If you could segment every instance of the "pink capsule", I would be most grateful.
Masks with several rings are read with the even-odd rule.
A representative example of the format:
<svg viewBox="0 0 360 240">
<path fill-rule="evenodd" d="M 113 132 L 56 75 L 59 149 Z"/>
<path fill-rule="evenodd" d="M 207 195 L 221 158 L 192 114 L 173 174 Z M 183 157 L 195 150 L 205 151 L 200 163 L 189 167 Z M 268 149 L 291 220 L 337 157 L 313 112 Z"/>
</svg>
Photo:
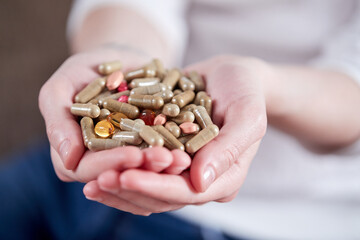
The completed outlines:
<svg viewBox="0 0 360 240">
<path fill-rule="evenodd" d="M 122 96 L 120 96 L 118 100 L 119 102 L 128 103 L 128 96 L 124 95 Z"/>
<path fill-rule="evenodd" d="M 118 92 L 122 92 L 128 90 L 127 82 L 126 81 L 122 81 L 119 86 L 118 88 Z"/>
<path fill-rule="evenodd" d="M 154 120 L 154 125 L 164 125 L 166 122 L 166 116 L 164 114 L 160 114 L 156 116 Z"/>
<path fill-rule="evenodd" d="M 113 90 L 119 87 L 119 86 L 122 82 L 124 80 L 124 76 L 122 72 L 120 71 L 115 71 L 108 76 L 106 81 L 106 85 L 109 90 Z"/>
<path fill-rule="evenodd" d="M 179 126 L 183 133 L 187 134 L 194 133 L 198 132 L 200 129 L 199 125 L 195 123 L 189 122 L 185 122 L 179 125 Z"/>
</svg>

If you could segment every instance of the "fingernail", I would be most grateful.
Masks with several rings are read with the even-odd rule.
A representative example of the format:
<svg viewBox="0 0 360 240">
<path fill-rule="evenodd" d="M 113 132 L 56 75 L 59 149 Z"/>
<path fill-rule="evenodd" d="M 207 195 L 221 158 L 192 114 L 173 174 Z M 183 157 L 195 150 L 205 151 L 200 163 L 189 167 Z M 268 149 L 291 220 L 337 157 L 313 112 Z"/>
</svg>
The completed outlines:
<svg viewBox="0 0 360 240">
<path fill-rule="evenodd" d="M 64 163 L 65 158 L 68 156 L 70 148 L 70 141 L 67 139 L 65 139 L 61 144 L 59 149 L 59 153 L 62 160 Z"/>
<path fill-rule="evenodd" d="M 206 190 L 214 181 L 215 179 L 215 172 L 213 168 L 214 167 L 208 166 L 205 169 L 205 170 L 203 174 L 204 189 Z"/>
</svg>

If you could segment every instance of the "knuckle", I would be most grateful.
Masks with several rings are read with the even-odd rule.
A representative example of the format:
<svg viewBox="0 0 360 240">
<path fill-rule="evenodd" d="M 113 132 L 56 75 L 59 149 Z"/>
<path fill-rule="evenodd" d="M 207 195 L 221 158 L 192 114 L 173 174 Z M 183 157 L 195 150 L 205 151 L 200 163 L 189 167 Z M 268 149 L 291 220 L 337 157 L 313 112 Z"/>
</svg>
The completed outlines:
<svg viewBox="0 0 360 240">
<path fill-rule="evenodd" d="M 240 154 L 240 149 L 236 144 L 235 142 L 224 149 L 223 154 L 224 158 L 221 164 L 222 164 L 223 168 L 226 169 L 230 168 L 235 161 L 239 158 L 241 153 Z M 214 169 L 218 169 L 220 168 L 216 168 Z"/>
</svg>

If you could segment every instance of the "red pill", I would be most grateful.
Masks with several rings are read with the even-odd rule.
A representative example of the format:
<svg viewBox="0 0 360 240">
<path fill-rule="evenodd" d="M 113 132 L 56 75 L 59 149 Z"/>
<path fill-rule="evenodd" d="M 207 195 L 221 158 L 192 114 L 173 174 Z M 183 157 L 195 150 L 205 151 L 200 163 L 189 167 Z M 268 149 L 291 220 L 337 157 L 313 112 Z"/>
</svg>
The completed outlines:
<svg viewBox="0 0 360 240">
<path fill-rule="evenodd" d="M 118 100 L 120 102 L 128 103 L 128 96 L 124 95 L 122 96 L 120 96 Z"/>
<path fill-rule="evenodd" d="M 126 81 L 122 81 L 119 86 L 118 88 L 118 92 L 122 92 L 128 90 L 128 86 Z"/>
<path fill-rule="evenodd" d="M 154 120 L 156 115 L 155 112 L 145 109 L 147 110 L 143 110 L 139 118 L 144 121 L 146 125 L 152 126 L 154 124 Z"/>
<path fill-rule="evenodd" d="M 164 125 L 166 122 L 166 115 L 162 114 L 159 114 L 154 120 L 154 125 Z"/>
<path fill-rule="evenodd" d="M 120 71 L 116 71 L 112 73 L 107 77 L 107 80 L 106 85 L 109 90 L 113 90 L 119 87 L 120 85 L 124 80 L 124 76 L 122 72 Z"/>
</svg>

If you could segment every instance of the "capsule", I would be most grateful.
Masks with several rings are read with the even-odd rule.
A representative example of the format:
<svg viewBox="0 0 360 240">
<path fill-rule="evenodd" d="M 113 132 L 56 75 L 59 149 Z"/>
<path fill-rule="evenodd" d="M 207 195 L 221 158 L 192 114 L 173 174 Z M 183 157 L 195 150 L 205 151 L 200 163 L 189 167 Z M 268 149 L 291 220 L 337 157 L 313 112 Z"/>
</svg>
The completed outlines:
<svg viewBox="0 0 360 240">
<path fill-rule="evenodd" d="M 106 120 L 101 120 L 103 121 L 99 121 L 95 126 L 94 130 L 96 135 L 102 138 L 106 138 L 110 136 L 114 133 L 115 128 L 114 128 L 113 124 Z"/>
<path fill-rule="evenodd" d="M 181 94 L 179 93 L 183 93 L 183 91 L 179 89 L 177 89 L 173 91 L 174 95 L 175 96 Z"/>
<path fill-rule="evenodd" d="M 171 150 L 175 149 L 179 149 L 184 151 L 185 149 L 183 144 L 177 140 L 177 138 L 173 136 L 171 132 L 161 125 L 155 125 L 157 126 L 153 126 L 153 129 L 160 134 L 163 138 L 165 147 L 166 147 Z"/>
<path fill-rule="evenodd" d="M 118 112 L 114 112 L 109 115 L 108 114 L 107 120 L 113 124 L 115 126 L 120 128 L 120 123 L 122 119 L 124 119 L 128 118 L 125 114 Z"/>
<path fill-rule="evenodd" d="M 169 103 L 174 95 L 174 93 L 170 90 L 167 89 L 167 90 L 159 92 L 154 94 L 153 96 L 157 96 L 161 97 L 164 101 L 164 103 Z"/>
<path fill-rule="evenodd" d="M 74 105 L 73 103 L 70 110 L 73 115 L 86 117 L 97 118 L 100 114 L 100 109 L 97 105 L 89 104 L 85 104 L 75 103 Z"/>
<path fill-rule="evenodd" d="M 206 110 L 203 106 L 196 106 L 196 108 L 191 112 L 193 112 L 195 116 L 196 122 L 200 125 L 201 129 L 203 129 L 212 124 L 214 124 L 213 123 L 210 116 L 209 115 Z"/>
<path fill-rule="evenodd" d="M 201 75 L 197 72 L 196 71 L 192 71 L 188 73 L 188 76 L 190 79 L 195 85 L 195 91 L 197 92 L 206 90 L 205 89 L 205 82 Z"/>
<path fill-rule="evenodd" d="M 118 132 L 112 136 L 112 140 L 113 139 L 126 143 L 133 145 L 138 145 L 142 143 L 143 141 L 138 132 L 128 131 L 120 131 Z"/>
<path fill-rule="evenodd" d="M 186 145 L 187 142 L 195 136 L 197 135 L 195 134 L 187 134 L 189 135 L 182 136 L 178 138 L 179 142 L 180 142 L 185 145 Z"/>
<path fill-rule="evenodd" d="M 122 63 L 119 61 L 114 61 L 110 62 L 107 62 L 99 65 L 98 68 L 98 72 L 103 75 L 108 75 L 118 70 L 121 70 L 122 66 Z"/>
<path fill-rule="evenodd" d="M 137 118 L 135 121 L 130 119 L 127 119 L 123 118 L 125 119 L 121 119 L 120 124 L 120 129 L 124 131 L 129 131 L 140 132 L 141 130 L 145 125 L 145 124 L 142 120 L 140 121 L 139 122 Z"/>
<path fill-rule="evenodd" d="M 114 93 L 111 91 L 105 91 L 101 93 L 94 98 L 89 101 L 88 103 L 93 104 L 100 106 L 101 106 L 98 101 L 99 101 L 99 99 L 105 98 L 111 95 L 112 94 Z"/>
<path fill-rule="evenodd" d="M 128 117 L 132 119 L 134 119 L 138 117 L 140 112 L 138 108 L 137 107 L 127 103 L 118 102 L 117 100 L 111 99 L 106 99 L 103 104 L 103 107 L 106 108 L 111 111 L 120 112 L 124 114 Z"/>
<path fill-rule="evenodd" d="M 166 104 L 165 104 L 162 110 L 162 113 L 167 116 L 174 117 L 178 116 L 180 112 L 180 109 L 178 105 L 170 103 Z"/>
<path fill-rule="evenodd" d="M 88 141 L 88 148 L 92 151 L 98 151 L 110 149 L 122 146 L 124 146 L 124 143 L 120 141 L 112 139 L 105 139 L 93 138 Z"/>
<path fill-rule="evenodd" d="M 192 91 L 188 90 L 173 97 L 171 101 L 174 104 L 176 104 L 181 108 L 185 106 L 191 102 L 192 102 L 195 96 L 195 93 Z"/>
<path fill-rule="evenodd" d="M 161 97 L 157 96 L 149 95 L 141 95 L 133 94 L 128 98 L 128 102 L 133 105 L 139 107 L 149 109 L 159 109 L 164 105 L 164 101 Z"/>
<path fill-rule="evenodd" d="M 158 59 L 153 59 L 152 63 L 155 65 L 156 71 L 156 76 L 160 78 L 161 79 L 163 79 L 165 75 L 165 69 L 162 62 Z"/>
<path fill-rule="evenodd" d="M 194 101 L 194 104 L 204 106 L 207 111 L 209 115 L 211 115 L 212 109 L 212 100 L 209 95 L 205 92 L 203 91 L 199 91 L 201 92 L 198 92 Z"/>
<path fill-rule="evenodd" d="M 178 84 L 180 88 L 184 91 L 189 90 L 194 91 L 195 89 L 195 84 L 189 79 L 185 76 L 182 76 L 179 81 Z"/>
<path fill-rule="evenodd" d="M 158 78 L 140 78 L 138 79 L 134 79 L 130 82 L 129 87 L 132 88 L 142 87 L 151 86 L 156 84 L 160 82 L 160 79 Z"/>
<path fill-rule="evenodd" d="M 169 90 L 173 90 L 176 85 L 180 79 L 181 75 L 180 71 L 178 69 L 174 68 L 169 71 L 163 80 L 162 83 L 166 85 Z"/>
<path fill-rule="evenodd" d="M 114 94 L 108 95 L 110 96 L 103 97 L 99 99 L 98 100 L 98 105 L 101 106 L 103 105 L 104 101 L 108 99 L 112 99 L 116 100 L 120 98 L 122 96 L 128 96 L 130 95 L 130 91 L 126 90 L 127 91 L 119 92 Z"/>
<path fill-rule="evenodd" d="M 193 112 L 193 110 L 198 106 L 194 104 L 188 104 L 190 105 L 186 105 L 186 106 L 182 108 L 182 111 L 189 111 Z"/>
<path fill-rule="evenodd" d="M 219 128 L 215 125 L 213 124 L 206 127 L 206 128 L 200 131 L 197 135 L 192 138 L 185 144 L 186 148 L 186 151 L 191 154 L 195 153 L 196 152 L 201 148 L 208 143 L 213 139 L 219 134 Z"/>
<path fill-rule="evenodd" d="M 157 133 L 154 129 L 149 126 L 146 125 L 142 127 L 139 133 L 141 137 L 145 142 L 151 146 L 158 146 L 162 147 L 164 144 L 164 140 L 159 133 Z"/>
<path fill-rule="evenodd" d="M 166 90 L 166 86 L 164 84 L 160 83 L 149 86 L 143 87 L 138 87 L 131 90 L 130 95 L 136 94 L 147 95 L 152 95 L 159 92 L 164 91 Z"/>
<path fill-rule="evenodd" d="M 100 114 L 97 119 L 99 121 L 106 119 L 107 119 L 107 118 L 111 113 L 108 109 L 104 109 L 104 108 L 100 110 Z"/>
<path fill-rule="evenodd" d="M 120 71 L 116 71 L 112 73 L 107 77 L 106 83 L 106 87 L 110 90 L 114 90 L 118 88 L 123 81 L 124 80 L 124 76 L 122 72 Z"/>
<path fill-rule="evenodd" d="M 180 136 L 181 132 L 180 128 L 179 127 L 176 123 L 172 121 L 168 121 L 167 123 L 166 121 L 165 127 L 168 131 L 174 135 L 174 137 L 178 138 Z"/>
<path fill-rule="evenodd" d="M 183 134 L 189 134 L 198 133 L 200 130 L 200 126 L 198 124 L 190 122 L 185 122 L 179 125 L 179 126 Z"/>
<path fill-rule="evenodd" d="M 88 144 L 88 143 L 90 139 L 95 138 L 94 125 L 93 121 L 91 118 L 87 117 L 83 117 L 80 122 L 81 127 L 82 131 L 83 138 L 84 144 L 87 148 Z"/>
<path fill-rule="evenodd" d="M 106 80 L 105 78 L 99 78 L 90 83 L 82 90 L 75 96 L 75 102 L 78 103 L 85 103 L 87 102 L 101 93 L 104 88 L 105 88 Z"/>
<path fill-rule="evenodd" d="M 179 113 L 179 115 L 174 118 L 170 119 L 179 125 L 185 122 L 193 122 L 195 118 L 194 114 L 192 112 L 188 111 L 183 111 Z"/>
<path fill-rule="evenodd" d="M 152 67 L 147 66 L 145 67 L 131 71 L 127 73 L 126 72 L 125 78 L 128 82 L 134 79 L 139 78 L 144 78 L 155 77 L 156 75 L 156 69 L 155 69 Z"/>
<path fill-rule="evenodd" d="M 166 119 L 167 121 L 166 115 L 162 114 L 160 114 L 155 117 L 153 125 L 164 125 L 166 123 Z"/>
</svg>

